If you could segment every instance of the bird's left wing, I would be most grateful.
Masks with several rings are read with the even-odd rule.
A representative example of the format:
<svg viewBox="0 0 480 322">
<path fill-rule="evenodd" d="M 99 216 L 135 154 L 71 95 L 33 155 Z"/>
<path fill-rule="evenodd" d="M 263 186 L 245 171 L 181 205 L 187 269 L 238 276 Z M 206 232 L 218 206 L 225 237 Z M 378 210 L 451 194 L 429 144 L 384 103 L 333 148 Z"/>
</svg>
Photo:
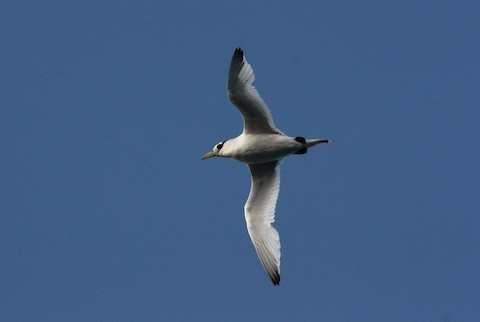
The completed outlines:
<svg viewBox="0 0 480 322">
<path fill-rule="evenodd" d="M 268 107 L 252 84 L 255 78 L 252 67 L 246 60 L 242 48 L 237 48 L 233 55 L 229 71 L 227 87 L 228 96 L 231 103 L 235 105 L 242 115 L 244 120 L 244 133 L 249 134 L 281 134 L 281 132 L 276 128 L 271 114 Z"/>
<path fill-rule="evenodd" d="M 245 205 L 245 217 L 248 231 L 262 265 L 274 285 L 279 285 L 280 281 L 280 240 L 278 232 L 272 225 L 274 221 L 276 203 L 279 195 L 280 179 L 280 170 L 279 172 L 280 161 L 267 162 L 269 163 L 253 164 L 249 164 L 252 180 L 250 193 L 247 201 Z"/>
</svg>

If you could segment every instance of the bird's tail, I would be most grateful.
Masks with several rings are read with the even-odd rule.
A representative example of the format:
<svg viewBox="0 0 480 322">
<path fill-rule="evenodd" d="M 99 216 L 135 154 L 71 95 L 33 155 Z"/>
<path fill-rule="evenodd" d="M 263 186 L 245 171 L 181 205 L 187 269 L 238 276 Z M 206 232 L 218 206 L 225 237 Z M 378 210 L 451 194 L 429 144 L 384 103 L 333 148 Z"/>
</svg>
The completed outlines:
<svg viewBox="0 0 480 322">
<path fill-rule="evenodd" d="M 307 139 L 306 138 L 305 143 L 308 148 L 320 144 L 325 144 L 333 142 L 333 140 L 323 139 Z"/>
<path fill-rule="evenodd" d="M 305 145 L 293 154 L 303 154 L 307 153 L 308 149 L 309 148 L 319 144 L 324 144 L 328 143 L 333 142 L 333 140 L 323 139 L 306 139 L 302 137 L 295 137 L 295 140 L 300 143 L 304 144 Z"/>
</svg>

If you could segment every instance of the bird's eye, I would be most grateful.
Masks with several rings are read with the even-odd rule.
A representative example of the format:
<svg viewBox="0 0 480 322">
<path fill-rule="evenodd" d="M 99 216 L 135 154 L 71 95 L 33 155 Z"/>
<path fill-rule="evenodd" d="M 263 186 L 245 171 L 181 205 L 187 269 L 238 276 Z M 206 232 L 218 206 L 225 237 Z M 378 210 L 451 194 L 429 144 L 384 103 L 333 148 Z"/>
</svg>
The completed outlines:
<svg viewBox="0 0 480 322">
<path fill-rule="evenodd" d="M 215 150 L 216 149 L 220 150 L 223 146 L 223 142 L 219 143 L 215 146 Z"/>
</svg>

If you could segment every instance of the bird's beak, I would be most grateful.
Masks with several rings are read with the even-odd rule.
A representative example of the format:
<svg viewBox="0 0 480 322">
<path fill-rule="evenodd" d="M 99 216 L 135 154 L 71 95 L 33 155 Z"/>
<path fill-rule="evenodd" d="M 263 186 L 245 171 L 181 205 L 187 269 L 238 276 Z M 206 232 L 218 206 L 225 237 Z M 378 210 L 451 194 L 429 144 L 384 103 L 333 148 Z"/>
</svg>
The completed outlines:
<svg viewBox="0 0 480 322">
<path fill-rule="evenodd" d="M 205 154 L 202 158 L 202 160 L 216 156 L 218 156 L 219 150 L 217 149 L 214 150 L 209 152 Z"/>
</svg>

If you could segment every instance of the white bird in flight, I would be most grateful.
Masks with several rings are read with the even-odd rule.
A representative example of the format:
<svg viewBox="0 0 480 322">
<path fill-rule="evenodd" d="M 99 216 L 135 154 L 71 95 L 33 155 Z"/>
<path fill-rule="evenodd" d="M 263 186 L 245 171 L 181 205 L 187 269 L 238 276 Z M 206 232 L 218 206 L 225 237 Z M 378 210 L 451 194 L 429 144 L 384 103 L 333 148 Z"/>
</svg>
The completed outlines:
<svg viewBox="0 0 480 322">
<path fill-rule="evenodd" d="M 237 137 L 216 144 L 211 152 L 206 153 L 201 159 L 205 159 L 216 156 L 230 158 L 247 164 L 251 173 L 251 189 L 244 208 L 247 229 L 257 254 L 264 269 L 275 286 L 280 284 L 280 240 L 278 232 L 272 225 L 274 221 L 276 203 L 278 198 L 280 183 L 280 174 L 279 167 L 282 159 L 291 154 L 305 154 L 308 148 L 320 144 L 332 142 L 326 139 L 306 139 L 302 137 L 289 137 L 276 128 L 271 114 L 266 104 L 252 84 L 255 78 L 252 68 L 246 60 L 242 48 L 237 48 L 233 55 L 228 76 L 227 91 L 230 102 L 237 107 L 244 119 L 243 133 Z"/>
</svg>

